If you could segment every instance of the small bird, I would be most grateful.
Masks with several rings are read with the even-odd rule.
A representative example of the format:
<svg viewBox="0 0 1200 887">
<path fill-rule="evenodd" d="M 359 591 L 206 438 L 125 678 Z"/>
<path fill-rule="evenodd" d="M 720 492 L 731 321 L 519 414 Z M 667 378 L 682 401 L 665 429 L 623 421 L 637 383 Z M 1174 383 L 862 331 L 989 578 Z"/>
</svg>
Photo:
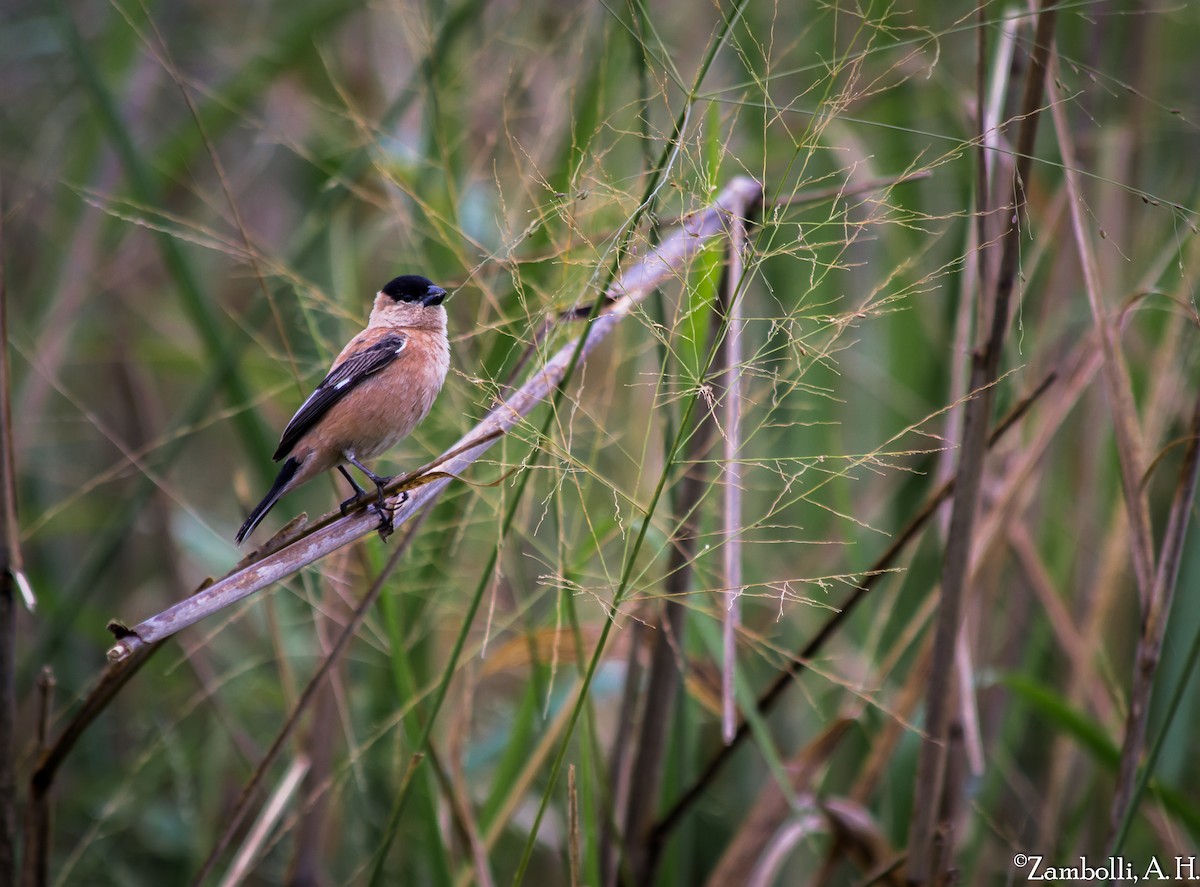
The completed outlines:
<svg viewBox="0 0 1200 887">
<path fill-rule="evenodd" d="M 239 546 L 285 493 L 335 466 L 355 489 L 355 495 L 341 504 L 343 512 L 367 494 L 345 467 L 344 462 L 357 467 L 376 487 L 377 507 L 387 529 L 391 527 L 391 516 L 384 516 L 384 487 L 393 478 L 378 476 L 362 462 L 385 452 L 404 438 L 425 418 L 443 385 L 450 364 L 446 312 L 442 304 L 447 292 L 421 275 L 404 275 L 391 280 L 376 295 L 367 326 L 344 347 L 326 376 L 287 424 L 272 460 L 286 459 L 270 491 L 251 513 L 235 537 Z"/>
</svg>

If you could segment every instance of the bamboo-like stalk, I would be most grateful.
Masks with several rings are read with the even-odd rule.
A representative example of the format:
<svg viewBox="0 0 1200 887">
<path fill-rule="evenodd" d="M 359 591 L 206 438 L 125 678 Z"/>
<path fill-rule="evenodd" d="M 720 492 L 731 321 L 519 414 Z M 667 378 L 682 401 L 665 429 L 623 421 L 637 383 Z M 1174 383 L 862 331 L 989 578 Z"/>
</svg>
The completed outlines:
<svg viewBox="0 0 1200 887">
<path fill-rule="evenodd" d="M 1029 181 L 1036 131 L 1045 88 L 1047 63 L 1057 12 L 1052 0 L 1040 0 L 1033 51 L 1019 113 L 1021 122 L 1017 142 L 1017 159 L 1012 182 L 1013 220 L 1001 236 L 1002 252 L 994 290 L 985 290 L 981 348 L 973 355 L 969 390 L 976 394 L 965 406 L 962 442 L 955 486 L 955 495 L 941 574 L 941 597 L 926 704 L 926 735 L 918 763 L 909 842 L 909 879 L 916 883 L 925 883 L 949 866 L 949 852 L 937 852 L 945 836 L 938 827 L 944 809 L 950 728 L 954 713 L 954 662 L 971 549 L 979 503 L 992 407 L 1017 273 L 1021 230 L 1018 224 L 1025 211 L 1024 186 Z"/>
<path fill-rule="evenodd" d="M 722 737 L 727 744 L 733 741 L 737 725 L 735 682 L 737 632 L 740 625 L 740 597 L 743 590 L 742 575 L 742 489 L 741 445 L 743 333 L 745 324 L 743 306 L 743 254 L 746 244 L 746 226 L 735 218 L 729 246 L 726 279 L 726 335 L 725 342 L 726 384 L 722 406 L 724 414 L 722 479 L 723 568 L 725 604 L 722 626 Z"/>
<path fill-rule="evenodd" d="M 128 629 L 121 629 L 121 640 L 108 653 L 111 661 L 120 661 L 145 645 L 160 641 L 376 530 L 379 518 L 372 512 L 360 511 L 316 526 L 276 551 L 241 567 L 180 603 Z M 687 220 L 654 250 L 618 278 L 606 294 L 611 304 L 593 320 L 579 357 L 583 361 L 635 306 L 660 284 L 684 273 L 689 260 L 709 238 L 729 230 L 731 216 L 744 217 L 748 209 L 761 197 L 762 186 L 746 176 L 732 180 L 710 207 Z M 446 451 L 455 455 L 436 461 L 440 474 L 433 480 L 410 491 L 406 502 L 391 499 L 397 526 L 440 496 L 453 477 L 465 471 L 497 441 L 550 395 L 561 382 L 579 343 L 572 339 L 522 386 Z"/>
</svg>

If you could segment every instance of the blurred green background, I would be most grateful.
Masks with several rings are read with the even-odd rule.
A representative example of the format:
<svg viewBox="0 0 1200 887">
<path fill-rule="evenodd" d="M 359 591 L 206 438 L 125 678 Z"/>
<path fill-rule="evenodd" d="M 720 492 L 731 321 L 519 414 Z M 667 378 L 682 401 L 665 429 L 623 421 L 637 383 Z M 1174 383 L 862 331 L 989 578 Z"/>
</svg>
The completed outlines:
<svg viewBox="0 0 1200 887">
<path fill-rule="evenodd" d="M 448 4 L 11 2 L 0 25 L 0 162 L 21 546 L 39 610 L 20 616 L 17 774 L 22 790 L 36 758 L 36 675 L 49 664 L 57 679 L 50 733 L 61 729 L 104 667 L 108 618 L 137 622 L 236 564 L 232 535 L 272 479 L 276 435 L 366 315 L 372 294 L 392 275 L 421 272 L 451 290 L 452 373 L 432 415 L 384 466 L 395 471 L 428 462 L 490 408 L 505 384 L 579 332 L 570 324 L 534 344 L 543 323 L 594 297 L 616 263 L 633 264 L 681 217 L 703 209 L 734 175 L 760 179 L 768 195 L 746 270 L 742 551 L 745 578 L 737 676 L 750 700 L 819 628 L 952 467 L 977 301 L 977 37 L 985 41 L 994 120 L 1018 111 L 1032 33 L 1025 7 L 990 2 L 983 12 L 940 4 L 456 2 Z M 382 884 L 570 883 L 572 833 L 581 849 L 579 883 L 600 884 L 616 745 L 641 735 L 620 706 L 627 679 L 643 676 L 666 587 L 680 477 L 698 461 L 712 468 L 694 514 L 700 535 L 673 656 L 689 677 L 670 710 L 658 810 L 668 809 L 720 748 L 721 445 L 670 459 L 691 403 L 702 413 L 721 364 L 707 349 L 721 249 L 710 248 L 683 279 L 655 294 L 578 372 L 556 405 L 536 412 L 437 504 L 335 673 L 331 690 L 267 776 L 271 792 L 298 759 L 312 767 L 255 855 L 246 883 L 365 883 L 377 859 Z M 1060 377 L 989 460 L 965 614 L 979 757 L 956 820 L 956 862 L 966 883 L 1001 883 L 1016 852 L 1102 859 L 1139 621 L 1109 401 L 1091 356 L 1093 327 L 1062 168 L 1062 142 L 1047 112 L 1040 125 L 998 410 L 1003 413 L 1054 370 Z M 75 884 L 186 884 L 210 851 L 237 796 L 390 549 L 371 538 L 171 641 L 83 736 L 55 781 L 51 882 Z M 1121 326 L 1156 540 L 1176 487 L 1196 385 L 1196 198 L 1200 160 L 1195 84 L 1196 6 L 1091 1 L 1059 8 L 1055 80 L 1075 153 L 1105 309 Z M 905 847 L 945 518 L 934 520 L 672 831 L 653 883 L 704 884 L 779 771 L 839 717 L 850 724 L 791 799 L 800 834 L 760 883 L 853 883 L 870 868 L 818 803 L 839 798 L 864 817 L 880 863 Z M 1163 747 L 1123 851 L 1138 867 L 1197 848 L 1200 774 L 1190 738 L 1200 707 L 1186 660 L 1200 625 L 1196 529 L 1189 530 L 1148 732 Z M 323 514 L 343 495 L 331 476 L 285 498 L 259 532 L 260 541 L 297 513 Z M 451 688 L 404 811 L 393 817 L 396 794 L 448 668 Z M 616 619 L 574 731 L 563 728 L 607 619 Z M 1010 200 L 1012 126 L 997 136 L 994 206 Z M 448 657 L 476 587 L 484 596 L 459 662 Z M 667 492 L 639 549 L 634 543 L 660 477 Z M 576 790 L 550 766 L 562 741 Z M 625 571 L 632 579 L 615 612 L 610 605 Z"/>
</svg>

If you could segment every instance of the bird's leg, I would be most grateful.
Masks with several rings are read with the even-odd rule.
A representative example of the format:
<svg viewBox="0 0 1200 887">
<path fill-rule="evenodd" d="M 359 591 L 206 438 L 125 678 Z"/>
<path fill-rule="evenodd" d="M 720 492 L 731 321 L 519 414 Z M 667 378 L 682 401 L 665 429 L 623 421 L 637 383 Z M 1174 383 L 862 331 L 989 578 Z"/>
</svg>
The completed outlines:
<svg viewBox="0 0 1200 887">
<path fill-rule="evenodd" d="M 384 490 L 387 484 L 391 482 L 394 478 L 391 476 L 381 476 L 377 475 L 359 461 L 352 452 L 345 452 L 345 457 L 348 462 L 356 467 L 376 486 L 377 492 L 377 503 L 382 506 L 384 501 Z M 363 493 L 360 487 L 358 492 Z M 346 473 L 344 469 L 342 473 Z"/>
<path fill-rule="evenodd" d="M 349 508 L 361 501 L 366 492 L 355 480 L 345 467 L 339 464 L 337 467 L 339 471 L 351 485 L 355 491 L 354 495 L 340 504 L 340 510 L 343 516 L 347 514 Z"/>
<path fill-rule="evenodd" d="M 353 453 L 345 452 L 346 460 L 359 469 L 371 481 L 375 484 L 377 492 L 376 508 L 380 515 L 381 521 L 379 529 L 381 537 L 386 539 L 393 532 L 394 518 L 394 509 L 388 507 L 385 501 L 384 489 L 394 478 L 390 476 L 378 476 L 358 460 Z M 407 494 L 403 492 L 401 501 L 407 500 Z"/>
</svg>

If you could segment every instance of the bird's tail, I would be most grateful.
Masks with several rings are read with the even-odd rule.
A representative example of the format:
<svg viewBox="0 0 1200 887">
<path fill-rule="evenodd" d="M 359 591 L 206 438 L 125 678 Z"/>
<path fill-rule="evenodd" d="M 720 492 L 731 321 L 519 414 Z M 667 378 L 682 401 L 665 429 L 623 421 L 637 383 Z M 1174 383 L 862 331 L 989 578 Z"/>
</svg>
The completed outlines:
<svg viewBox="0 0 1200 887">
<path fill-rule="evenodd" d="M 301 464 L 295 457 L 289 457 L 284 463 L 271 489 L 251 513 L 236 535 L 236 542 L 239 546 L 244 540 L 258 525 L 284 493 L 295 476 Z"/>
</svg>

